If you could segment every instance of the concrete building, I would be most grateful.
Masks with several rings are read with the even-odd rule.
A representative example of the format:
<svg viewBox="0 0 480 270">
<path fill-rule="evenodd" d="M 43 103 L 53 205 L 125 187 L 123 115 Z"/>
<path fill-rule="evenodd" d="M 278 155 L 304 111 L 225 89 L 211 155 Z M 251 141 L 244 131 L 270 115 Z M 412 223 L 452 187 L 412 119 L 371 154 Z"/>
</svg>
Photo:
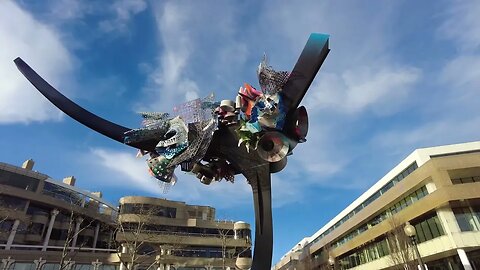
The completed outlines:
<svg viewBox="0 0 480 270">
<path fill-rule="evenodd" d="M 28 159 L 21 167 L 0 163 L 0 270 L 20 269 L 25 270 L 59 270 L 170 269 L 174 270 L 203 268 L 202 269 L 238 268 L 245 269 L 251 265 L 251 238 L 250 225 L 243 222 L 227 222 L 215 220 L 215 209 L 207 206 L 195 206 L 163 199 L 143 197 L 125 197 L 120 199 L 120 208 L 103 200 L 101 192 L 89 192 L 75 187 L 75 177 L 68 177 L 59 182 L 52 179 L 46 175 L 33 170 L 34 162 Z"/>
<path fill-rule="evenodd" d="M 407 269 L 409 263 L 411 269 L 416 269 L 415 262 L 406 263 L 398 260 L 400 252 L 395 252 L 395 243 L 399 243 L 401 238 L 408 239 L 403 231 L 406 222 L 412 223 L 416 230 L 416 240 L 421 258 L 430 270 L 480 269 L 480 141 L 460 144 L 418 149 L 413 152 L 369 189 L 313 235 L 300 242 L 275 265 L 274 269 L 362 269 Z M 409 254 L 408 261 L 412 260 L 414 252 Z"/>
<path fill-rule="evenodd" d="M 205 267 L 221 269 L 225 267 L 245 269 L 249 268 L 251 264 L 251 234 L 249 224 L 243 222 L 221 221 L 215 220 L 215 209 L 207 206 L 188 205 L 183 202 L 177 202 L 157 198 L 141 197 L 124 197 L 120 201 L 119 223 L 122 229 L 116 234 L 116 240 L 122 247 L 122 255 L 127 257 L 126 262 L 133 260 L 127 250 L 132 249 L 140 249 L 142 254 L 156 254 L 141 263 L 146 266 L 157 262 L 165 266 L 172 265 L 184 268 Z"/>
</svg>

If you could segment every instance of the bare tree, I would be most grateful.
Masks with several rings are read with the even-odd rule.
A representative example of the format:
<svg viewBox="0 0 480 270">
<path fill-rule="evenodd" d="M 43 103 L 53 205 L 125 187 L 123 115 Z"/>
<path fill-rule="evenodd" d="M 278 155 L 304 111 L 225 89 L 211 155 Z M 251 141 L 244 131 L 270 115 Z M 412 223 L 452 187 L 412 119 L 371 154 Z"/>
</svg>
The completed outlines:
<svg viewBox="0 0 480 270">
<path fill-rule="evenodd" d="M 24 230 L 26 224 L 28 226 L 29 220 L 22 216 L 18 216 L 16 212 L 23 211 L 25 205 L 19 206 L 8 201 L 4 196 L 0 195 L 0 234 L 3 234 L 2 238 L 7 237 L 14 229 L 16 232 Z M 18 224 L 23 224 L 24 226 L 21 228 L 14 225 L 17 219 L 20 223 Z"/>
<path fill-rule="evenodd" d="M 230 228 L 222 228 L 221 225 L 222 223 L 217 222 L 216 224 L 218 237 L 221 239 L 221 251 L 222 265 L 222 269 L 227 269 L 227 259 L 237 259 L 243 255 L 247 252 L 251 253 L 251 242 L 250 238 L 245 238 L 245 241 L 248 245 L 244 247 L 240 247 L 229 245 L 234 238 L 234 233 L 233 226 Z"/>
<path fill-rule="evenodd" d="M 390 253 L 389 256 L 390 261 L 394 269 L 400 269 L 402 270 L 406 269 L 410 270 L 417 269 L 416 264 L 414 260 L 414 248 L 409 237 L 405 234 L 404 229 L 404 224 L 400 223 L 392 214 L 388 219 L 391 229 L 386 235 L 386 239 Z"/>
<path fill-rule="evenodd" d="M 68 222 L 67 232 L 66 232 L 61 254 L 59 265 L 60 265 L 60 270 L 69 269 L 71 268 L 74 259 L 80 250 L 85 247 L 88 241 L 85 239 L 81 239 L 80 243 L 78 241 L 81 233 L 87 229 L 92 228 L 92 224 L 96 221 L 90 218 L 86 218 L 79 214 L 75 209 L 77 207 L 84 207 L 86 202 L 86 197 L 77 196 L 76 194 L 72 194 L 64 199 L 70 200 L 70 208 L 66 214 L 66 218 Z M 59 191 L 62 191 L 68 194 L 65 190 L 59 188 Z"/>
<path fill-rule="evenodd" d="M 222 269 L 226 269 L 227 249 L 227 241 L 230 236 L 232 231 L 234 230 L 230 229 L 220 228 L 216 223 L 219 237 L 221 238 L 221 242 L 222 262 Z"/>
<path fill-rule="evenodd" d="M 152 224 L 151 220 L 153 216 L 156 216 L 157 209 L 154 207 L 149 207 L 139 206 L 134 213 L 129 213 L 134 221 L 124 222 L 119 218 L 115 229 L 117 241 L 119 243 L 117 255 L 122 265 L 128 270 L 134 270 L 139 265 L 145 265 L 144 269 L 149 269 L 155 266 L 159 266 L 164 255 L 161 251 L 165 249 L 165 246 L 155 245 L 149 244 L 152 243 L 155 237 L 158 237 L 158 233 L 148 229 L 148 224 Z"/>
<path fill-rule="evenodd" d="M 75 257 L 87 243 L 85 239 L 79 243 L 77 242 L 79 236 L 85 229 L 90 228 L 94 221 L 92 218 L 87 221 L 82 217 L 75 214 L 73 210 L 71 210 L 68 219 L 68 227 L 65 241 L 63 245 L 62 251 L 59 264 L 60 266 L 60 270 L 68 269 Z"/>
<path fill-rule="evenodd" d="M 2 201 L 0 199 L 0 224 L 1 224 L 9 218 L 9 211 L 6 209 L 5 209 L 2 207 L 3 205 Z"/>
<path fill-rule="evenodd" d="M 5 235 L 9 232 L 4 229 L 3 228 L 3 223 L 7 221 L 9 218 L 9 211 L 1 206 L 3 206 L 3 204 L 0 199 L 0 234 L 1 238 L 5 237 L 5 240 L 7 236 Z"/>
</svg>

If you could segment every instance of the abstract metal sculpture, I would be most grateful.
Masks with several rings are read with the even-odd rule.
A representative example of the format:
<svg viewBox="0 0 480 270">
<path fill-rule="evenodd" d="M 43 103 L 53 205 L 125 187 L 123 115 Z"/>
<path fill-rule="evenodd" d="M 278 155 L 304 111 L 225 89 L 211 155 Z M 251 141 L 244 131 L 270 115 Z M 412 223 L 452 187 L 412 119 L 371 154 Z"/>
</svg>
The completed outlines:
<svg viewBox="0 0 480 270">
<path fill-rule="evenodd" d="M 234 175 L 243 174 L 252 188 L 255 208 L 255 239 L 252 269 L 257 270 L 270 269 L 271 265 L 273 242 L 271 196 L 271 173 L 279 172 L 286 166 L 287 158 L 298 143 L 305 142 L 308 129 L 308 117 L 305 107 L 298 107 L 329 51 L 328 44 L 328 35 L 312 33 L 296 64 L 291 72 L 276 71 L 268 65 L 265 56 L 260 64 L 257 71 L 261 91 L 247 84 L 240 88 L 235 101 L 225 100 L 216 103 L 212 96 L 191 101 L 174 108 L 172 117 L 166 113 L 141 113 L 144 120 L 142 128 L 132 129 L 113 123 L 87 111 L 64 96 L 44 80 L 20 58 L 14 60 L 19 70 L 45 97 L 66 114 L 88 127 L 110 138 L 138 149 L 140 155 L 149 154 L 147 162 L 151 174 L 157 179 L 165 183 L 175 183 L 174 170 L 179 164 L 182 170 L 193 173 L 205 184 L 224 179 L 233 182 Z"/>
</svg>

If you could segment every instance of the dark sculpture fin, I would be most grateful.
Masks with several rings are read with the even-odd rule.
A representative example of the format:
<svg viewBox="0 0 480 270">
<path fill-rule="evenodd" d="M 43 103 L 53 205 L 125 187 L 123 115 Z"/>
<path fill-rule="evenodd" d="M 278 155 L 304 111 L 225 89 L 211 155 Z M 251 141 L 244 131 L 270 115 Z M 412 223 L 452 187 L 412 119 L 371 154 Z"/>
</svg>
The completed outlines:
<svg viewBox="0 0 480 270">
<path fill-rule="evenodd" d="M 310 35 L 310 36 L 286 83 L 282 91 L 288 114 L 289 113 L 296 109 L 299 105 L 328 54 L 330 50 L 328 45 L 329 35 L 314 33 Z"/>
<path fill-rule="evenodd" d="M 84 109 L 63 95 L 40 76 L 27 64 L 19 57 L 14 60 L 14 62 L 20 71 L 32 84 L 35 88 L 57 107 L 66 114 L 82 124 L 110 138 L 119 142 L 124 143 L 124 133 L 131 129 L 126 127 L 116 124 L 100 117 Z M 156 143 L 155 139 L 128 144 L 129 145 L 138 149 L 149 151 L 154 150 Z"/>
</svg>

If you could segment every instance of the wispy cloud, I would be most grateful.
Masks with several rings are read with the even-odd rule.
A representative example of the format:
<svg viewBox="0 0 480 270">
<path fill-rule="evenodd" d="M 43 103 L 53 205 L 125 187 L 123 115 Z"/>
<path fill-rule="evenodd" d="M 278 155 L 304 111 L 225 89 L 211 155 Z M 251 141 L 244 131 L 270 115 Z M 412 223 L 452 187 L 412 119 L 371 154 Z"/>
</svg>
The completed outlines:
<svg viewBox="0 0 480 270">
<path fill-rule="evenodd" d="M 402 103 L 407 99 L 414 85 L 421 78 L 421 72 L 418 68 L 408 67 L 392 67 L 389 63 L 385 64 L 373 65 L 370 63 L 366 66 L 356 67 L 337 73 L 325 73 L 319 81 L 313 87 L 315 91 L 311 94 L 306 102 L 307 106 L 316 110 L 328 109 L 329 110 L 336 110 L 342 113 L 359 113 L 367 110 L 371 110 L 379 114 L 391 113 L 397 111 Z"/>
<path fill-rule="evenodd" d="M 480 87 L 480 55 L 478 51 L 480 43 L 480 21 L 476 19 L 480 8 L 479 1 L 455 1 L 450 4 L 445 13 L 441 15 L 443 20 L 437 28 L 436 37 L 443 42 L 448 41 L 450 46 L 456 49 L 452 53 L 444 55 L 446 59 L 436 70 L 432 70 L 423 80 L 428 82 L 427 87 L 433 88 L 428 91 L 419 92 L 416 99 L 422 106 L 416 110 L 416 121 L 406 124 L 400 124 L 394 128 L 380 132 L 373 136 L 370 145 L 376 149 L 386 149 L 390 152 L 400 153 L 404 154 L 416 148 L 476 140 L 480 139 L 480 119 L 477 114 L 480 103 L 478 96 Z"/>
<path fill-rule="evenodd" d="M 196 49 L 192 42 L 188 24 L 195 11 L 190 7 L 182 8 L 174 2 L 168 2 L 163 6 L 155 6 L 155 15 L 159 36 L 158 40 L 161 42 L 162 51 L 158 58 L 158 62 L 157 67 L 152 69 L 149 75 L 149 85 L 146 89 L 149 97 L 152 97 L 147 107 L 160 108 L 171 108 L 172 104 L 179 103 L 188 99 L 192 99 L 197 97 L 199 93 L 199 88 L 196 83 L 187 76 L 185 70 L 192 52 Z"/>
<path fill-rule="evenodd" d="M 480 3 L 477 1 L 454 1 L 445 15 L 445 20 L 438 29 L 441 39 L 448 39 L 458 52 L 451 57 L 442 69 L 440 73 L 439 83 L 444 84 L 449 87 L 450 98 L 457 102 L 462 102 L 464 106 L 473 103 L 477 106 L 480 105 L 478 98 L 478 90 L 480 86 L 480 22 L 477 15 L 480 11 Z"/>
<path fill-rule="evenodd" d="M 466 1 L 452 1 L 444 14 L 445 19 L 438 29 L 438 33 L 440 38 L 451 40 L 459 49 L 466 51 L 472 51 L 477 50 L 480 46 L 480 22 L 478 19 L 478 14 L 480 14 L 480 2 L 473 0 L 468 0 Z"/>
<path fill-rule="evenodd" d="M 119 32 L 124 32 L 128 29 L 128 25 L 132 17 L 144 11 L 147 7 L 147 2 L 144 0 L 120 0 L 114 2 L 106 7 L 112 14 L 113 12 L 113 18 L 102 20 L 99 24 L 100 29 L 106 32 L 110 32 L 114 31 Z"/>
<path fill-rule="evenodd" d="M 49 16 L 57 20 L 74 20 L 83 18 L 87 14 L 95 12 L 95 8 L 91 4 L 87 4 L 85 1 L 67 0 L 55 0 L 53 1 L 49 1 Z"/>
<path fill-rule="evenodd" d="M 201 2 L 168 1 L 154 6 L 153 10 L 157 25 L 159 54 L 154 63 L 142 64 L 142 67 L 148 67 L 149 80 L 144 90 L 147 98 L 141 99 L 139 107 L 145 107 L 156 110 L 168 110 L 175 104 L 214 92 L 220 96 L 227 96 L 226 86 L 233 91 L 237 90 L 240 83 L 232 84 L 232 78 L 238 79 L 243 70 L 245 62 L 249 53 L 244 39 L 239 39 L 237 34 L 238 30 L 235 3 L 215 2 L 216 10 Z M 253 68 L 251 73 L 256 74 Z M 218 10 L 223 10 L 219 14 Z"/>
<path fill-rule="evenodd" d="M 7 0 L 0 2 L 0 36 L 3 37 L 0 52 L 0 87 L 0 123 L 13 123 L 17 122 L 28 123 L 32 121 L 58 120 L 61 116 L 60 112 L 48 103 L 31 85 L 16 68 L 12 60 L 20 56 L 33 67 L 42 67 L 41 74 L 54 85 L 60 86 L 67 81 L 73 66 L 73 57 L 63 44 L 59 34 L 55 29 L 36 20 L 27 12 L 18 7 L 15 3 Z"/>
</svg>

